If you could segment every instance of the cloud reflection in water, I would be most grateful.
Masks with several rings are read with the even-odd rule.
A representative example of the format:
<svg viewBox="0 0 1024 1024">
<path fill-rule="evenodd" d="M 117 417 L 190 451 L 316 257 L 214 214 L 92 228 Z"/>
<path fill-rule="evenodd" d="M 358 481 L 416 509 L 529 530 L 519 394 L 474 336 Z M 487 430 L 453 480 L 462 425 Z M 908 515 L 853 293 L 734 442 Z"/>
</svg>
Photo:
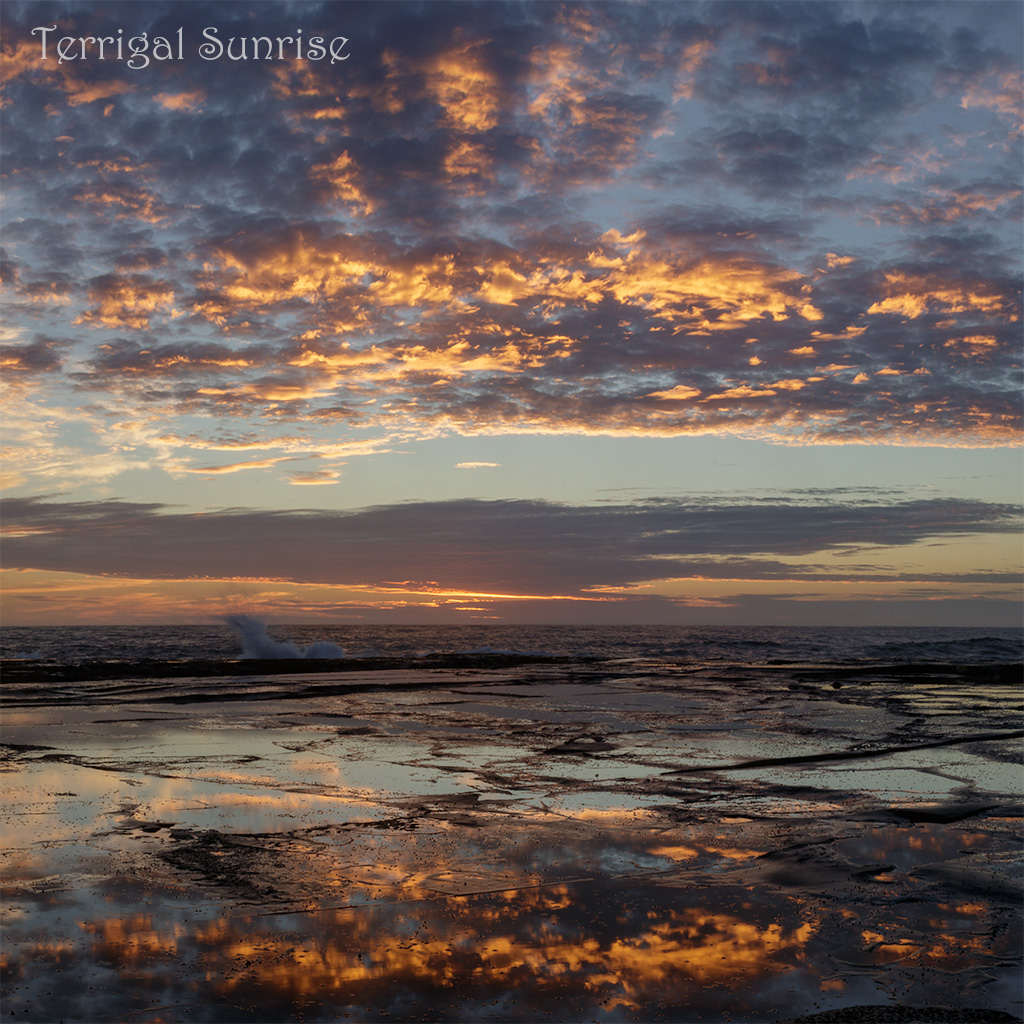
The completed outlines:
<svg viewBox="0 0 1024 1024">
<path fill-rule="evenodd" d="M 992 968 L 1015 953 L 1009 929 L 992 938 L 993 908 L 986 899 L 898 899 L 912 879 L 894 887 L 867 877 L 851 878 L 847 857 L 892 863 L 895 847 L 920 863 L 990 846 L 992 837 L 930 826 L 876 828 L 843 841 L 841 857 L 815 850 L 808 885 L 766 884 L 765 869 L 775 869 L 753 850 L 692 842 L 692 833 L 634 829 L 590 833 L 572 845 L 564 829 L 534 827 L 517 838 L 485 828 L 403 834 L 353 829 L 263 860 L 268 836 L 231 837 L 251 851 L 267 889 L 262 902 L 253 886 L 241 891 L 224 878 L 158 867 L 145 878 L 82 879 L 78 892 L 22 889 L 17 901 L 37 900 L 32 927 L 15 913 L 7 936 L 8 1006 L 21 1019 L 148 1020 L 201 1019 L 215 1021 L 379 1019 L 452 1021 L 553 1019 L 719 1021 L 724 1014 L 777 1021 L 864 989 L 869 1001 L 957 1005 L 958 988 L 980 963 Z M 70 914 L 78 921 L 76 938 L 54 942 L 49 936 L 59 933 Z M 211 916 L 210 890 L 219 896 L 225 916 Z"/>
</svg>

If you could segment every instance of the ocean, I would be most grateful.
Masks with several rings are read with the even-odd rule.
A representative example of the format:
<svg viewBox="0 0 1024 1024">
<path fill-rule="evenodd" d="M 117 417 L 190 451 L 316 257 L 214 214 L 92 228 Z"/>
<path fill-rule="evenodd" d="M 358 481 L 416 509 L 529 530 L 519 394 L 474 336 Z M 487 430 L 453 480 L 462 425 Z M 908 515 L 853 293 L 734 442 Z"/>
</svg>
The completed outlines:
<svg viewBox="0 0 1024 1024">
<path fill-rule="evenodd" d="M 205 661 L 233 662 L 242 659 L 407 659 L 411 662 L 437 655 L 504 654 L 590 659 L 643 659 L 683 665 L 813 663 L 835 664 L 884 663 L 1015 664 L 1024 659 L 1024 628 L 874 627 L 510 626 L 494 625 L 434 626 L 268 625 L 256 617 L 239 615 L 217 623 L 171 626 L 19 626 L 0 629 L 0 658 L 60 665 Z"/>
<path fill-rule="evenodd" d="M 1 699 L 6 707 L 114 704 L 129 700 L 182 704 L 221 701 L 324 698 L 358 690 L 420 688 L 431 685 L 434 671 L 512 671 L 541 685 L 558 675 L 599 685 L 611 674 L 627 670 L 675 680 L 681 687 L 696 674 L 712 671 L 739 688 L 770 691 L 773 687 L 815 680 L 824 685 L 885 680 L 907 685 L 928 680 L 957 680 L 961 685 L 1021 683 L 1022 632 L 1010 629 L 726 627 L 642 626 L 392 626 L 268 625 L 256 616 L 237 614 L 211 625 L 19 627 L 3 630 Z"/>
</svg>

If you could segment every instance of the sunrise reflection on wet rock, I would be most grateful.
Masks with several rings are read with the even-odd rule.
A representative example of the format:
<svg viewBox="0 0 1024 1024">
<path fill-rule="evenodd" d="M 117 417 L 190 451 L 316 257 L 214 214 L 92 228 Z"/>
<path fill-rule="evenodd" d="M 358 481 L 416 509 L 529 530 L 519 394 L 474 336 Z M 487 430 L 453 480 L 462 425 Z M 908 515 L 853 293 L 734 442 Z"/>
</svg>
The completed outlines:
<svg viewBox="0 0 1024 1024">
<path fill-rule="evenodd" d="M 413 863 L 385 866 L 378 886 L 353 885 L 348 896 L 363 901 L 359 905 L 315 911 L 308 915 L 246 911 L 192 924 L 184 907 L 173 925 L 157 925 L 152 914 L 133 914 L 78 922 L 80 936 L 71 950 L 32 945 L 21 979 L 27 982 L 45 962 L 74 974 L 83 960 L 119 972 L 121 992 L 144 992 L 157 1001 L 178 999 L 167 983 L 187 963 L 195 1000 L 214 1000 L 224 1021 L 253 1004 L 274 1019 L 290 1019 L 297 1007 L 321 1020 L 346 1012 L 412 1019 L 473 1020 L 501 1005 L 501 1016 L 525 1021 L 544 1016 L 615 1019 L 618 1010 L 653 1014 L 657 1007 L 715 1007 L 726 989 L 782 974 L 801 964 L 817 930 L 800 901 L 783 896 L 770 901 L 756 900 L 741 886 L 718 886 L 710 896 L 705 886 L 674 887 L 668 900 L 660 876 L 648 883 L 642 876 L 547 884 L 475 895 L 440 897 Z M 167 892 L 125 894 L 163 903 Z M 383 881 L 400 875 L 405 870 L 409 886 Z M 634 841 L 623 852 L 635 857 L 643 841 Z M 108 891 L 103 901 L 116 909 L 120 899 Z M 125 1004 L 122 1012 L 137 1012 L 142 1006 Z M 473 860 L 472 849 L 461 849 L 461 855 Z"/>
<path fill-rule="evenodd" d="M 953 667 L 940 682 L 873 676 L 871 685 L 815 686 L 804 670 L 769 666 L 678 668 L 648 663 L 536 663 L 515 667 L 306 673 L 300 697 L 282 696 L 289 674 L 260 676 L 257 700 L 232 676 L 202 681 L 218 699 L 202 699 L 195 679 L 141 681 L 139 703 L 106 704 L 107 682 L 80 681 L 76 705 L 54 704 L 51 681 L 9 684 L 4 737 L 4 1001 L 17 1019 L 36 1022 L 249 1022 L 359 1020 L 781 1022 L 823 1010 L 861 1005 L 961 1007 L 1002 1013 L 1020 1000 L 1019 728 L 1005 688 Z"/>
<path fill-rule="evenodd" d="M 354 849 L 335 847 L 336 875 L 314 870 L 319 861 L 294 850 L 274 871 L 281 881 L 306 880 L 305 909 L 258 907 L 234 899 L 220 918 L 200 909 L 170 878 L 153 874 L 144 885 L 99 886 L 91 904 L 55 894 L 49 912 L 76 917 L 78 936 L 64 943 L 27 942 L 16 970 L 20 989 L 52 970 L 89 993 L 117 974 L 118 992 L 106 991 L 105 1015 L 150 1013 L 146 1020 L 177 1020 L 173 1005 L 206 1005 L 209 1020 L 361 1019 L 438 1020 L 719 1020 L 724 1005 L 736 1019 L 782 1020 L 797 993 L 840 994 L 871 979 L 895 998 L 935 1000 L 937 978 L 951 990 L 980 960 L 995 968 L 1017 956 L 1008 914 L 1000 922 L 988 900 L 935 903 L 885 893 L 886 882 L 860 882 L 843 852 L 880 862 L 901 850 L 945 857 L 951 844 L 981 850 L 994 844 L 989 835 L 917 826 L 910 831 L 884 828 L 827 844 L 841 849 L 817 871 L 829 869 L 838 888 L 785 884 L 751 886 L 748 869 L 765 861 L 756 851 L 727 847 L 672 847 L 663 830 L 608 832 L 572 851 L 560 826 L 535 828 L 531 842 L 505 845 L 505 873 L 482 869 L 495 849 L 455 830 L 432 837 L 352 834 Z M 586 874 L 600 854 L 634 868 L 620 876 Z M 430 859 L 443 849 L 446 862 L 463 864 L 463 870 L 431 871 Z M 849 887 L 873 884 L 879 893 L 855 902 Z M 513 875 L 521 885 L 488 889 Z M 154 907 L 151 913 L 121 911 L 140 904 Z"/>
</svg>

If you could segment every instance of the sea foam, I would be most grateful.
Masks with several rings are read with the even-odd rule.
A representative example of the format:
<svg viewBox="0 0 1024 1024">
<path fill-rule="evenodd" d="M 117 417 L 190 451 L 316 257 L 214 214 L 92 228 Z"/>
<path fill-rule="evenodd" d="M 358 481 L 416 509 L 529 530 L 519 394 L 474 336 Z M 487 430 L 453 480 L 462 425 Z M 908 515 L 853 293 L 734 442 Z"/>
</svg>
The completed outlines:
<svg viewBox="0 0 1024 1024">
<path fill-rule="evenodd" d="M 332 659 L 345 657 L 345 651 L 337 645 L 324 641 L 315 642 L 305 647 L 300 647 L 290 641 L 278 641 L 269 636 L 265 621 L 252 615 L 238 613 L 221 616 L 222 620 L 232 628 L 241 640 L 243 657 L 251 659 Z"/>
</svg>

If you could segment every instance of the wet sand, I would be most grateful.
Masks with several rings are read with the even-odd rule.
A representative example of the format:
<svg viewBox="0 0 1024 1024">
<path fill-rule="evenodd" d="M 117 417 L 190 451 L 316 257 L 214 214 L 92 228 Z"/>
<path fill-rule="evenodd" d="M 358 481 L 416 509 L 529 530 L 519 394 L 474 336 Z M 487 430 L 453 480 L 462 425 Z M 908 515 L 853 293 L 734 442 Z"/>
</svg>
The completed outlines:
<svg viewBox="0 0 1024 1024">
<path fill-rule="evenodd" d="M 9 687 L 3 721 L 3 1019 L 29 1021 L 578 1021 L 1009 1020 L 1021 1018 L 1022 779 L 1020 690 L 1004 672 L 714 668 L 675 670 L 658 665 L 555 663 L 303 671 L 177 679 L 173 692 L 121 680 L 60 708 Z"/>
</svg>

